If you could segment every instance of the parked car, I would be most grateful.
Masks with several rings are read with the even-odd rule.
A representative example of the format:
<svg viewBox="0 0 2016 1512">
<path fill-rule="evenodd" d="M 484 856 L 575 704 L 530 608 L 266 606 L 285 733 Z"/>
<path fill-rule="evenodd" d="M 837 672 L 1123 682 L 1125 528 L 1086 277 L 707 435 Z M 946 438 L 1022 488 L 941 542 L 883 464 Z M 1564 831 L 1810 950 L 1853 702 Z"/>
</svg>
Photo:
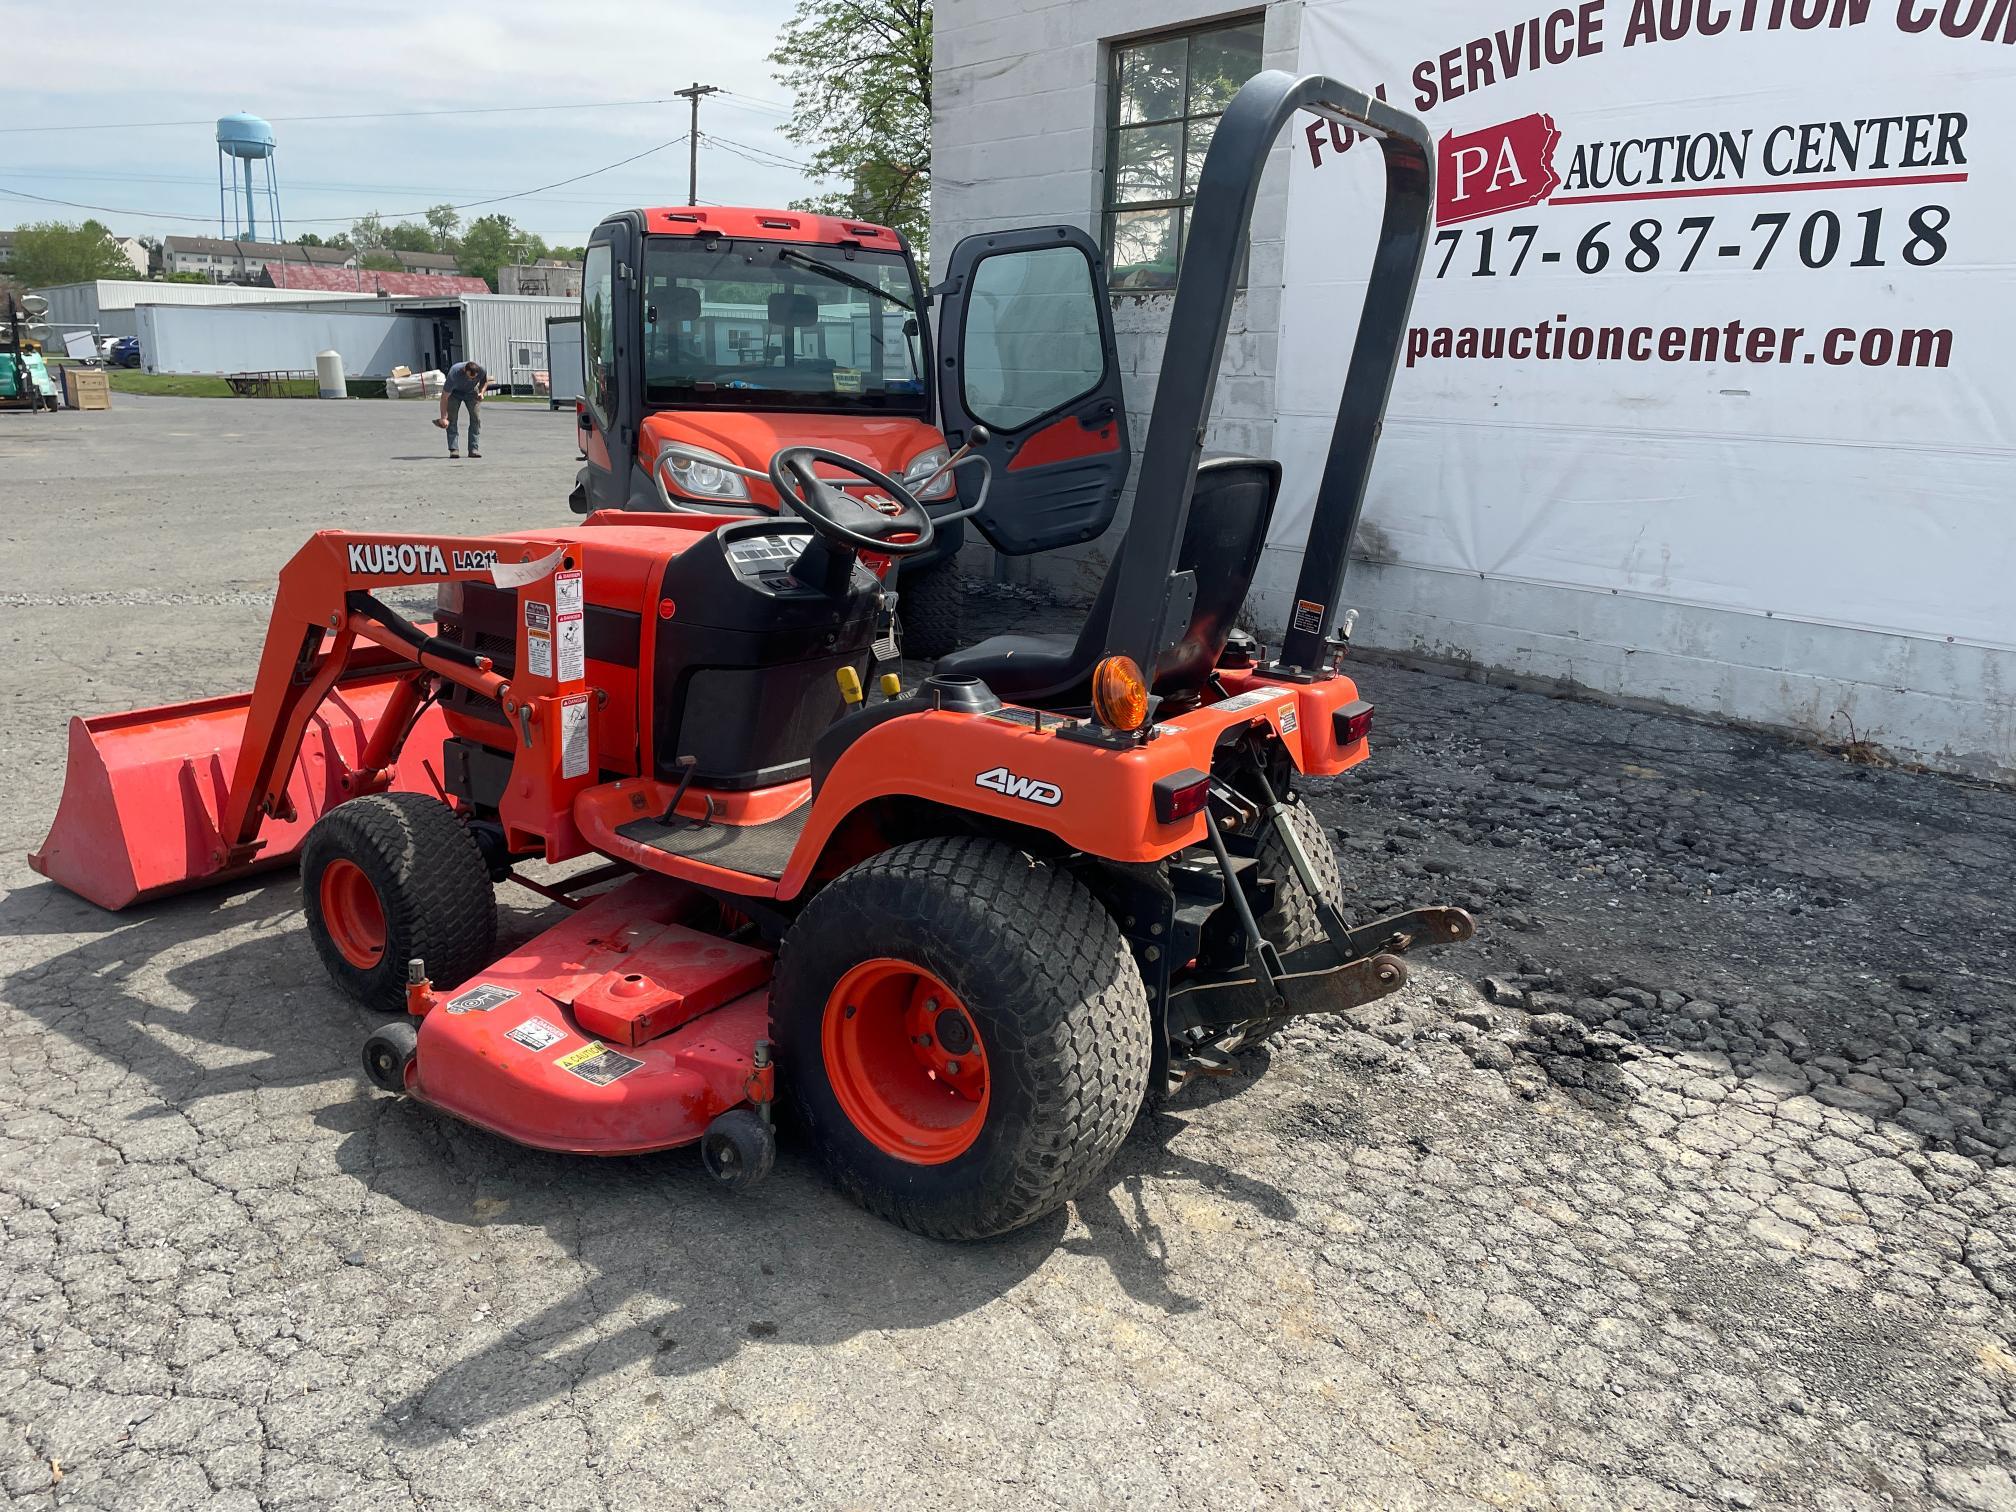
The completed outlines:
<svg viewBox="0 0 2016 1512">
<path fill-rule="evenodd" d="M 106 356 L 107 363 L 113 367 L 136 368 L 141 367 L 141 352 L 137 337 L 119 338 L 112 342 Z"/>
</svg>

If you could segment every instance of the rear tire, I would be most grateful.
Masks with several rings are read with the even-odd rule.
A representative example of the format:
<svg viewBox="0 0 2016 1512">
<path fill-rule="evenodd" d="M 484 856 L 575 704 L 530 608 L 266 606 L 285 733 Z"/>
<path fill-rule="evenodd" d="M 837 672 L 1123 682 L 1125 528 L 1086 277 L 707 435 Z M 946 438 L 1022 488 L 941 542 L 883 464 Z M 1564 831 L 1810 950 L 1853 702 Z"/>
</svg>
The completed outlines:
<svg viewBox="0 0 2016 1512">
<path fill-rule="evenodd" d="M 1282 953 L 1321 941 L 1326 936 L 1317 909 L 1317 900 L 1302 884 L 1294 868 L 1287 847 L 1271 823 L 1264 824 L 1256 853 L 1259 874 L 1275 880 L 1273 904 L 1258 920 L 1262 934 Z M 1290 797 L 1283 804 L 1288 824 L 1296 834 L 1325 899 L 1341 912 L 1343 901 L 1342 875 L 1327 830 L 1306 805 Z M 1285 1027 L 1289 1020 L 1276 1018 L 1247 1030 L 1233 1048 L 1239 1050 L 1260 1046 Z M 1264 1000 L 1256 987 L 1240 991 L 1255 1015 L 1265 1011 Z"/>
<path fill-rule="evenodd" d="M 1147 996 L 1134 959 L 1111 916 L 1074 877 L 997 841 L 936 837 L 895 847 L 845 872 L 812 901 L 783 940 L 772 998 L 774 1029 L 790 1107 L 838 1185 L 869 1211 L 931 1238 L 977 1239 L 1024 1226 L 1060 1206 L 1100 1172 L 1124 1139 L 1143 1104 L 1150 1054 Z"/>
<path fill-rule="evenodd" d="M 905 657 L 932 662 L 960 647 L 963 636 L 964 588 L 955 558 L 949 557 L 912 573 L 905 572 L 899 579 L 899 610 L 903 629 L 902 644 Z"/>
<path fill-rule="evenodd" d="M 301 870 L 309 934 L 333 982 L 363 1005 L 390 1013 L 405 1010 L 408 960 L 421 958 L 431 979 L 445 986 L 457 985 L 488 963 L 496 937 L 496 897 L 478 841 L 455 812 L 434 798 L 412 793 L 383 793 L 351 799 L 321 816 L 302 847 Z"/>
</svg>

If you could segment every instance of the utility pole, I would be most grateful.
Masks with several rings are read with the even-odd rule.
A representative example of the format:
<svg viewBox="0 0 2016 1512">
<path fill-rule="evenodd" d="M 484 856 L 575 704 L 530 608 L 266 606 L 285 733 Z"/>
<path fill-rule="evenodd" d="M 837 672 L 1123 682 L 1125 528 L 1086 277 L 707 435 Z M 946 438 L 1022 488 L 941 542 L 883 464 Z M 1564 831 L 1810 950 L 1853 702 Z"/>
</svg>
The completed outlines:
<svg viewBox="0 0 2016 1512">
<path fill-rule="evenodd" d="M 691 122 L 689 130 L 689 188 L 688 205 L 697 205 L 697 153 L 699 142 L 698 120 L 701 97 L 720 92 L 719 86 L 703 85 L 696 81 L 691 86 L 674 92 L 677 97 L 689 98 L 691 105 Z"/>
</svg>

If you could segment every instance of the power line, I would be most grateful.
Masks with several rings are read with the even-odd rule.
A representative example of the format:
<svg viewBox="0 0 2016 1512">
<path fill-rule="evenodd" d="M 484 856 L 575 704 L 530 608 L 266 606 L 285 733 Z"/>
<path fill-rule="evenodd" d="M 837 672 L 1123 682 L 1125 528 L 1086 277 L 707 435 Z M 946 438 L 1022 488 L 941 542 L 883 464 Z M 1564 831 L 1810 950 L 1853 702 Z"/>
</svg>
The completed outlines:
<svg viewBox="0 0 2016 1512">
<path fill-rule="evenodd" d="M 448 207 L 458 211 L 530 197 L 602 174 L 662 151 L 688 139 L 682 135 L 615 162 L 536 188 L 459 203 Z M 208 225 L 211 216 L 102 206 L 31 193 L 0 184 L 0 195 L 108 214 L 183 221 L 198 221 Z M 361 217 L 350 216 L 289 217 L 295 224 L 350 223 Z M 397 220 L 426 214 L 429 207 L 413 210 L 396 212 L 386 218 Z M 372 210 L 369 214 L 383 216 L 383 212 Z"/>
<path fill-rule="evenodd" d="M 811 165 L 757 145 L 725 137 L 717 133 L 711 133 L 704 138 L 701 145 L 724 147 L 754 161 L 763 162 L 807 172 L 811 171 Z"/>
</svg>

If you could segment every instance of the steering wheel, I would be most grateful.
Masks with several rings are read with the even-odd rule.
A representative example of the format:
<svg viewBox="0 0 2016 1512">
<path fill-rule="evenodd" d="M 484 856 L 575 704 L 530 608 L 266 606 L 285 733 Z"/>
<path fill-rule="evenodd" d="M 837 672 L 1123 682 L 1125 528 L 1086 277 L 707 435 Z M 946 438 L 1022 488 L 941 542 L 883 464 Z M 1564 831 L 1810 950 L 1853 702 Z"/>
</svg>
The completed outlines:
<svg viewBox="0 0 2016 1512">
<path fill-rule="evenodd" d="M 902 484 L 857 459 L 824 448 L 801 446 L 780 449 L 770 460 L 768 476 L 784 505 L 807 522 L 816 533 L 834 544 L 897 558 L 921 553 L 932 546 L 936 528 L 927 510 Z M 824 463 L 873 485 L 901 506 L 895 515 L 885 514 L 814 474 L 814 463 Z M 890 537 L 913 532 L 916 539 L 898 542 Z"/>
</svg>

